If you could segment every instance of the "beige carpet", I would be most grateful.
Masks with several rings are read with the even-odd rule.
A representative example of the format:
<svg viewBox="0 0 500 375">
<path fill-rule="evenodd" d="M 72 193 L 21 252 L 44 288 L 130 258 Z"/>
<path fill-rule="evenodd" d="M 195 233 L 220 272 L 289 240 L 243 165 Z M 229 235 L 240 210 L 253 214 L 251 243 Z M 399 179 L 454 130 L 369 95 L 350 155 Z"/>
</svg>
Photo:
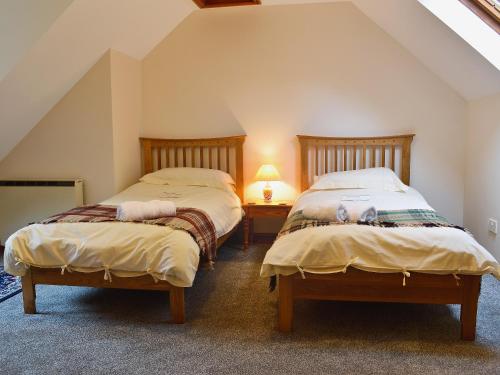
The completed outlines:
<svg viewBox="0 0 500 375">
<path fill-rule="evenodd" d="M 0 304 L 0 374 L 108 373 L 129 374 L 255 374 L 450 374 L 500 374 L 500 283 L 491 277 L 484 277 L 478 317 L 478 339 L 474 343 L 459 341 L 458 306 L 446 306 L 304 301 L 296 304 L 295 332 L 289 336 L 276 332 L 276 293 L 267 293 L 268 281 L 258 278 L 259 267 L 266 250 L 265 246 L 253 246 L 245 253 L 236 248 L 226 247 L 221 250 L 215 271 L 200 271 L 193 288 L 187 290 L 187 324 L 180 326 L 165 324 L 168 319 L 168 299 L 165 293 L 43 286 L 37 287 L 39 315 L 23 316 L 20 294 Z"/>
</svg>

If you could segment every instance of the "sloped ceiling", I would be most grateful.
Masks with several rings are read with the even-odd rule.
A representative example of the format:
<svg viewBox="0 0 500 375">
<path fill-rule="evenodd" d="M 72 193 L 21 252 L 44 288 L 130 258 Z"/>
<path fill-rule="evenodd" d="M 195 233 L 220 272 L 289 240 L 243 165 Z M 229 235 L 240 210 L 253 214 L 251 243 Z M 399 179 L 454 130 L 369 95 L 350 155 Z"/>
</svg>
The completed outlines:
<svg viewBox="0 0 500 375">
<path fill-rule="evenodd" d="M 416 0 L 353 0 L 354 4 L 370 18 L 408 50 L 433 72 L 466 99 L 470 100 L 494 94 L 500 92 L 500 71 L 491 64 L 478 52 Z M 498 47 L 500 50 L 500 38 L 498 38 Z"/>
<path fill-rule="evenodd" d="M 4 78 L 7 73 L 48 29 L 73 0 L 53 0 L 49 1 L 31 0 L 13 0 L 9 1 L 3 1 L 0 5 L 0 49 L 1 53 L 0 64 L 0 81 Z"/>
<path fill-rule="evenodd" d="M 190 0 L 148 0 L 146 6 L 144 0 L 74 0 L 61 15 L 6 76 L 0 83 L 0 161 L 100 58 L 108 49 L 112 48 L 138 59 L 142 58 L 196 7 Z"/>
<path fill-rule="evenodd" d="M 420 4 L 433 14 L 451 29 L 485 58 L 496 68 L 500 70 L 500 39 L 499 35 L 500 25 L 497 21 L 492 20 L 497 28 L 486 22 L 486 20 L 476 14 L 470 5 L 475 4 L 468 2 L 480 0 L 443 0 L 439 1 L 431 0 L 417 0 Z M 490 1 L 498 1 L 496 0 L 487 0 Z M 469 6 L 465 6 L 466 2 Z"/>
<path fill-rule="evenodd" d="M 144 0 L 74 0 L 64 8 L 64 3 L 72 0 L 58 0 L 62 5 L 45 18 L 45 22 L 34 33 L 10 58 L 1 59 L 8 72 L 3 78 L 0 72 L 0 161 L 12 149 L 94 64 L 110 48 L 120 51 L 137 59 L 141 59 L 188 15 L 193 11 L 217 11 L 216 9 L 198 10 L 193 0 L 148 0 L 146 7 Z M 415 0 L 351 0 L 356 6 L 420 60 L 433 72 L 466 99 L 473 99 L 500 92 L 500 73 L 469 45 Z M 332 2 L 336 0 L 262 0 L 262 5 L 279 5 L 305 3 Z M 4 3 L 0 3 L 0 14 L 5 14 Z M 25 16 L 23 21 L 29 23 L 31 18 Z M 17 28 L 22 27 L 22 19 L 17 24 Z M 50 20 L 57 17 L 49 28 Z"/>
</svg>

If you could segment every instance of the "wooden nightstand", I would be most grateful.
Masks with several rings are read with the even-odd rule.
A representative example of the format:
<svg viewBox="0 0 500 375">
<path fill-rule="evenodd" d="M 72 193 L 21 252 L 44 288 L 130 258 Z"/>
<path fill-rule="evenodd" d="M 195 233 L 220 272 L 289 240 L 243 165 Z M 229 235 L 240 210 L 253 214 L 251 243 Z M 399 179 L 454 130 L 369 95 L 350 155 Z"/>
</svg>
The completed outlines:
<svg viewBox="0 0 500 375">
<path fill-rule="evenodd" d="M 243 208 L 245 212 L 245 216 L 243 220 L 244 230 L 244 250 L 248 249 L 249 243 L 253 242 L 253 219 L 257 217 L 281 217 L 286 219 L 292 207 L 292 202 L 288 201 L 279 201 L 268 203 L 261 201 L 254 202 L 244 203 Z"/>
</svg>

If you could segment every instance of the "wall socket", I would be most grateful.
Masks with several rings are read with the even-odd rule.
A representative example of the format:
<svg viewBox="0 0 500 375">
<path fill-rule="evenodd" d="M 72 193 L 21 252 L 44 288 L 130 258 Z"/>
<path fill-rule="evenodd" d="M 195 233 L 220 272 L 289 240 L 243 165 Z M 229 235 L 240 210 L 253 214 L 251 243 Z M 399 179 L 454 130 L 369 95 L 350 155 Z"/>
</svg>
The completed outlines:
<svg viewBox="0 0 500 375">
<path fill-rule="evenodd" d="M 492 218 L 491 217 L 488 221 L 488 228 L 489 232 L 494 233 L 492 234 L 497 234 L 498 230 L 498 222 L 496 219 Z"/>
</svg>

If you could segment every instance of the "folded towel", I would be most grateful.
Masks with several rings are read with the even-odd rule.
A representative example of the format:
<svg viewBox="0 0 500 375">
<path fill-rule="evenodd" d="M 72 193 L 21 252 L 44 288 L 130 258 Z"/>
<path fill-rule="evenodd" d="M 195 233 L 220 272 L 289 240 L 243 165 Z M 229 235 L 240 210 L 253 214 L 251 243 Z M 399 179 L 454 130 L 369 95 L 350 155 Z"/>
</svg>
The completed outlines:
<svg viewBox="0 0 500 375">
<path fill-rule="evenodd" d="M 349 220 L 349 216 L 346 205 L 343 203 L 338 206 L 336 217 L 337 217 L 337 221 L 342 222 L 346 222 Z"/>
<path fill-rule="evenodd" d="M 148 202 L 130 201 L 124 202 L 119 205 L 117 209 L 116 219 L 122 221 L 139 221 L 158 218 L 168 216 L 176 216 L 176 207 L 174 203 L 170 201 L 153 200 Z"/>
<path fill-rule="evenodd" d="M 333 203 L 314 206 L 310 206 L 303 209 L 302 212 L 303 215 L 308 218 L 313 219 L 324 221 L 337 221 L 337 210 L 339 206 L 340 202 L 331 202 Z"/>
<path fill-rule="evenodd" d="M 376 208 L 373 206 L 371 206 L 363 212 L 360 218 L 360 221 L 365 222 L 374 222 L 377 218 L 378 215 L 377 212 Z"/>
<path fill-rule="evenodd" d="M 371 205 L 359 202 L 344 202 L 340 204 L 337 210 L 337 217 L 338 221 L 347 222 L 372 222 L 376 220 L 377 216 L 377 211 L 375 207 Z"/>
</svg>

